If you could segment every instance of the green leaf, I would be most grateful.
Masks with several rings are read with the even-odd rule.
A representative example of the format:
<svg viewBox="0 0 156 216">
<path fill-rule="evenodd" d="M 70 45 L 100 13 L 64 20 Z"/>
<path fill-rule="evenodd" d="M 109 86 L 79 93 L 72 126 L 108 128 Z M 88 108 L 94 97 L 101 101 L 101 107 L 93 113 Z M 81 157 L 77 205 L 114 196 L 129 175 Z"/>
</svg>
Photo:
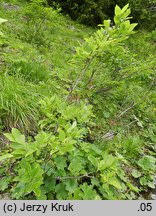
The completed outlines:
<svg viewBox="0 0 156 216">
<path fill-rule="evenodd" d="M 72 125 L 67 131 L 67 133 L 69 133 L 77 126 L 77 122 L 75 120 Z"/>
<path fill-rule="evenodd" d="M 0 24 L 5 23 L 3 22 L 7 22 L 7 20 L 5 19 L 0 18 Z"/>
<path fill-rule="evenodd" d="M 42 174 L 43 176 L 43 171 L 38 163 L 34 163 L 32 164 L 25 159 L 21 160 L 21 161 L 19 165 L 22 168 L 18 169 L 18 174 L 14 179 L 14 181 L 19 181 L 20 184 L 17 185 L 19 185 L 18 192 L 20 195 L 21 196 L 22 194 L 25 195 L 30 193 L 33 192 L 38 196 L 40 196 L 41 192 L 40 187 L 43 183 L 43 179 Z M 23 192 L 20 192 L 20 188 L 22 191 Z M 21 184 L 22 184 L 22 188 L 21 189 Z"/>
<path fill-rule="evenodd" d="M 17 159 L 22 157 L 25 156 L 25 149 L 18 149 L 12 152 L 13 156 Z"/>
<path fill-rule="evenodd" d="M 67 165 L 66 162 L 67 158 L 63 156 L 58 156 L 53 160 L 55 160 L 56 166 L 58 170 L 64 170 Z"/>
<path fill-rule="evenodd" d="M 141 172 L 140 172 L 137 170 L 133 170 L 132 172 L 132 176 L 135 178 L 139 178 L 141 176 Z"/>
<path fill-rule="evenodd" d="M 133 30 L 138 24 L 139 23 L 133 23 L 129 26 L 129 30 L 127 30 L 131 33 Z"/>
<path fill-rule="evenodd" d="M 109 118 L 110 117 L 110 113 L 105 111 L 104 113 L 103 111 L 103 115 L 105 118 Z"/>
<path fill-rule="evenodd" d="M 147 184 L 150 188 L 155 189 L 155 185 L 154 182 L 148 182 Z"/>
<path fill-rule="evenodd" d="M 137 193 L 139 193 L 139 188 L 136 187 L 129 182 L 127 182 L 126 185 L 133 191 Z"/>
<path fill-rule="evenodd" d="M 81 189 L 79 188 L 81 187 L 77 187 L 74 192 L 74 196 L 73 194 L 74 198 L 74 200 L 82 200 L 83 198 L 83 193 Z"/>
<path fill-rule="evenodd" d="M 146 171 L 150 170 L 154 170 L 155 168 L 156 158 L 155 158 L 151 156 L 144 156 L 143 158 L 138 161 L 138 165 L 144 170 Z"/>
<path fill-rule="evenodd" d="M 98 158 L 94 157 L 93 155 L 89 155 L 88 158 L 88 159 L 96 168 L 98 165 Z"/>
<path fill-rule="evenodd" d="M 22 144 L 25 144 L 25 136 L 21 134 L 19 130 L 15 128 L 13 128 L 12 131 L 12 133 L 4 133 L 4 135 L 10 140 L 8 141 L 20 143 Z"/>
<path fill-rule="evenodd" d="M 55 190 L 56 194 L 56 198 L 59 200 L 66 200 L 68 196 L 68 192 L 66 191 L 65 184 L 61 183 L 60 182 L 57 186 L 56 184 Z"/>
<path fill-rule="evenodd" d="M 97 195 L 96 191 L 94 190 L 92 186 L 90 186 L 86 183 L 84 183 L 84 184 L 80 186 L 80 187 L 83 192 L 83 200 L 94 200 Z"/>
<path fill-rule="evenodd" d="M 107 30 L 108 28 L 109 30 L 110 26 L 111 21 L 109 20 L 104 20 L 104 25 Z"/>
<path fill-rule="evenodd" d="M 73 158 L 71 161 L 70 165 L 69 166 L 69 170 L 70 170 L 72 174 L 76 174 L 76 175 L 80 173 L 81 169 L 83 169 L 83 165 L 80 158 L 76 157 L 78 158 Z"/>
<path fill-rule="evenodd" d="M 46 176 L 44 182 L 43 188 L 46 193 L 53 192 L 55 190 L 56 184 L 56 180 L 55 175 L 50 175 L 52 176 Z"/>
<path fill-rule="evenodd" d="M 14 149 L 12 155 L 17 158 L 23 157 L 27 157 L 32 154 L 40 148 L 38 147 L 42 147 L 46 145 L 45 144 L 43 141 L 47 141 L 48 137 L 44 133 L 41 135 L 36 136 L 37 141 L 36 141 L 33 143 L 31 143 L 25 142 L 25 136 L 21 134 L 19 130 L 15 128 L 13 128 L 12 131 L 12 133 L 6 133 L 5 136 L 12 142 L 10 146 Z M 42 143 L 42 146 L 38 145 Z"/>
<path fill-rule="evenodd" d="M 75 179 L 69 179 L 65 181 L 65 184 L 66 190 L 70 192 L 70 193 L 74 193 L 74 192 L 78 186 L 77 180 Z"/>
<path fill-rule="evenodd" d="M 91 146 L 89 145 L 88 147 L 96 153 L 94 154 L 101 155 L 102 154 L 102 150 L 96 145 L 92 144 Z M 85 144 L 86 146 L 86 143 Z"/>
<path fill-rule="evenodd" d="M 60 141 L 64 141 L 66 136 L 64 131 L 63 130 L 59 130 L 59 139 Z"/>
<path fill-rule="evenodd" d="M 37 197 L 40 197 L 41 195 L 41 191 L 39 187 L 37 186 L 35 186 L 32 191 L 34 192 Z"/>
<path fill-rule="evenodd" d="M 121 11 L 122 11 L 123 14 L 128 8 L 129 7 L 129 3 L 127 4 L 123 7 Z"/>
<path fill-rule="evenodd" d="M 115 14 L 116 16 L 121 14 L 121 9 L 117 4 L 115 7 Z"/>
<path fill-rule="evenodd" d="M 2 175 L 5 171 L 5 167 L 0 167 L 0 175 Z"/>
<path fill-rule="evenodd" d="M 50 139 L 50 135 L 44 132 L 42 132 L 38 134 L 35 136 L 35 142 L 36 146 L 40 149 L 40 148 L 45 147 Z"/>
<path fill-rule="evenodd" d="M 42 168 L 43 168 L 45 173 L 46 173 L 47 176 L 49 176 L 54 173 L 55 173 L 55 167 L 54 169 L 55 166 L 53 162 L 51 161 L 47 162 L 47 161 L 43 164 Z"/>
<path fill-rule="evenodd" d="M 122 187 L 119 180 L 117 178 L 113 177 L 114 178 L 110 178 L 108 183 L 110 184 L 108 185 L 111 185 L 118 189 L 122 189 Z"/>
<path fill-rule="evenodd" d="M 37 145 L 31 144 L 33 145 L 30 144 L 28 149 L 27 150 L 25 154 L 25 157 L 27 157 L 32 154 L 36 151 L 38 150 L 36 146 Z"/>
<path fill-rule="evenodd" d="M 0 191 L 3 191 L 8 188 L 9 182 L 10 184 L 11 177 L 5 176 L 6 177 L 2 177 L 0 180 Z"/>
<path fill-rule="evenodd" d="M 9 154 L 7 154 L 0 156 L 0 161 L 6 160 L 6 159 L 14 157 L 12 156 L 14 155 L 7 153 Z"/>
<path fill-rule="evenodd" d="M 17 187 L 13 188 L 12 193 L 13 191 L 12 196 L 13 198 L 20 199 L 18 198 L 22 197 L 22 195 L 24 195 L 25 188 L 25 184 L 23 182 L 19 182 L 16 186 Z"/>
<path fill-rule="evenodd" d="M 25 143 L 25 136 L 21 134 L 19 130 L 15 128 L 12 129 L 12 134 L 15 140 L 15 142 L 20 143 Z"/>
<path fill-rule="evenodd" d="M 12 153 L 14 157 L 19 158 L 24 157 L 28 157 L 28 156 L 33 154 L 34 152 L 38 150 L 36 144 L 34 143 L 25 143 L 24 145 L 19 143 L 12 143 L 11 146 L 14 150 L 15 149 Z"/>
<path fill-rule="evenodd" d="M 15 140 L 12 134 L 10 133 L 4 133 L 5 137 L 8 138 L 9 141 L 14 142 L 15 142 Z"/>
<path fill-rule="evenodd" d="M 38 200 L 47 200 L 47 196 L 46 195 L 41 193 L 39 197 L 38 195 L 36 198 Z"/>
<path fill-rule="evenodd" d="M 146 177 L 141 177 L 140 180 L 140 184 L 143 186 L 148 184 L 148 179 L 147 181 Z"/>
<path fill-rule="evenodd" d="M 63 155 L 68 152 L 72 152 L 74 147 L 73 144 L 75 144 L 76 141 L 71 138 L 72 137 L 67 137 L 62 143 L 61 147 L 59 143 L 58 150 L 59 148 L 59 154 Z"/>
<path fill-rule="evenodd" d="M 117 162 L 117 158 L 116 158 L 111 155 L 105 155 L 103 159 L 104 160 L 101 160 L 98 164 L 98 170 L 102 171 L 109 168 L 113 168 L 117 166 L 115 165 L 119 164 Z"/>
</svg>

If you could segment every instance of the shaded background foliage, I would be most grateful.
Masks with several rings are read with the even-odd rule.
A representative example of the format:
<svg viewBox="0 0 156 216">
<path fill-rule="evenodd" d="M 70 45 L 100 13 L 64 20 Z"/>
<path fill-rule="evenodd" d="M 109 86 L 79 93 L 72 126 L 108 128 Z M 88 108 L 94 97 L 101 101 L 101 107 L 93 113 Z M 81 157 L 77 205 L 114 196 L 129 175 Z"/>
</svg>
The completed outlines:
<svg viewBox="0 0 156 216">
<path fill-rule="evenodd" d="M 56 2 L 61 8 L 63 13 L 68 14 L 72 19 L 77 20 L 82 23 L 93 26 L 103 22 L 104 19 L 108 18 L 112 19 L 115 5 L 118 4 L 122 8 L 125 4 L 130 3 L 130 6 L 132 10 L 133 21 L 137 22 L 139 23 L 139 27 L 143 27 L 153 29 L 156 27 L 156 21 L 155 23 L 156 13 L 156 0 L 103 0 L 54 0 L 56 1 L 51 0 L 47 0 L 48 4 L 52 6 L 56 6 Z"/>
</svg>

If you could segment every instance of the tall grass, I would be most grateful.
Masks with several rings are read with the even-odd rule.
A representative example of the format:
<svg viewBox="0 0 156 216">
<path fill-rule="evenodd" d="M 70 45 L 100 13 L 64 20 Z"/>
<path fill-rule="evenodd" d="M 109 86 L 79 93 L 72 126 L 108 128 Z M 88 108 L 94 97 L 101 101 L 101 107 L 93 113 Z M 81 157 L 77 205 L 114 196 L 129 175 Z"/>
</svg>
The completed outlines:
<svg viewBox="0 0 156 216">
<path fill-rule="evenodd" d="M 1 123 L 3 127 L 3 129 L 9 129 L 13 127 L 17 127 L 17 128 L 29 130 L 29 129 L 33 129 L 34 126 L 35 128 L 35 119 L 37 118 L 38 114 L 37 107 L 37 103 L 38 97 L 34 90 L 33 86 L 31 86 L 25 83 L 24 84 L 19 80 L 18 80 L 14 77 L 10 76 L 0 75 L 0 115 Z"/>
<path fill-rule="evenodd" d="M 25 60 L 18 60 L 10 63 L 7 68 L 6 73 L 10 75 L 13 75 L 21 79 L 21 78 L 25 80 L 30 82 L 37 83 L 41 81 L 45 81 L 48 80 L 49 76 L 49 72 L 45 65 L 44 65 L 39 62 L 29 62 Z"/>
</svg>

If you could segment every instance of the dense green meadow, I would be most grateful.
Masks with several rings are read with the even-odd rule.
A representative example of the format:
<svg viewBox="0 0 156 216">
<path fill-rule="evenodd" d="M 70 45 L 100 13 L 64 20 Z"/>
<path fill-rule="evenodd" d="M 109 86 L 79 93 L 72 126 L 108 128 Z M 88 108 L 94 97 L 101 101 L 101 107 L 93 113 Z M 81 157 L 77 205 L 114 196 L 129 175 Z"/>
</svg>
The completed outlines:
<svg viewBox="0 0 156 216">
<path fill-rule="evenodd" d="M 96 27 L 87 26 L 74 21 L 67 15 L 62 14 L 59 5 L 50 8 L 44 1 L 38 0 L 29 1 L 23 0 L 2 0 L 0 4 L 0 197 L 12 199 L 25 199 L 96 200 L 119 200 L 150 199 L 150 193 L 155 187 L 154 183 L 156 168 L 156 30 L 144 28 L 131 20 L 131 10 L 128 4 L 122 7 L 115 6 L 112 20 L 107 19 Z"/>
</svg>

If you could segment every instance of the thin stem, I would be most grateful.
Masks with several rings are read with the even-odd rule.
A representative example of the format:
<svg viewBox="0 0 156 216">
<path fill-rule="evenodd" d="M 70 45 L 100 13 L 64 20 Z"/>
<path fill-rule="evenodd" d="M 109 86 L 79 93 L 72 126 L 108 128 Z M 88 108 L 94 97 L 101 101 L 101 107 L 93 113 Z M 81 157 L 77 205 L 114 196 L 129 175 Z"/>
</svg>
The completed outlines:
<svg viewBox="0 0 156 216">
<path fill-rule="evenodd" d="M 80 74 L 76 80 L 71 88 L 71 89 L 66 99 L 68 99 L 72 94 L 74 90 L 75 90 L 79 83 L 81 81 L 89 67 L 95 56 L 93 54 L 93 56 L 87 59 L 85 64 L 83 68 L 80 73 Z"/>
<path fill-rule="evenodd" d="M 95 178 L 95 176 L 91 175 L 90 174 L 92 173 L 87 173 L 87 174 L 79 176 L 69 176 L 63 177 L 57 176 L 59 177 L 53 177 L 57 180 L 61 180 L 72 179 L 79 179 L 87 177 L 88 178 Z"/>
<path fill-rule="evenodd" d="M 100 89 L 95 92 L 95 94 L 97 94 L 105 92 L 110 90 L 115 86 L 107 86 L 105 87 Z M 120 82 L 129 78 L 133 76 L 133 75 L 138 73 L 139 72 L 135 72 L 133 73 L 128 75 L 124 77 L 122 76 L 123 77 L 119 77 L 121 78 L 117 81 Z"/>
<path fill-rule="evenodd" d="M 130 110 L 134 107 L 137 103 L 132 102 L 130 106 L 118 115 L 117 118 L 118 119 Z"/>
<path fill-rule="evenodd" d="M 93 69 L 90 77 L 86 85 L 87 88 L 88 86 L 92 81 L 95 73 L 97 70 L 99 64 L 100 66 L 100 63 L 99 61 Z"/>
<path fill-rule="evenodd" d="M 94 68 L 90 77 L 86 85 L 87 86 L 92 82 L 94 74 L 95 74 L 96 70 L 96 68 Z"/>
<path fill-rule="evenodd" d="M 141 101 L 145 101 L 147 97 L 153 88 L 154 87 L 156 86 L 156 77 L 155 77 L 150 87 L 143 97 L 142 97 L 140 102 L 136 103 L 132 102 L 131 105 L 120 114 L 117 116 L 117 120 L 118 119 L 130 110 L 135 106 L 141 103 Z"/>
</svg>

